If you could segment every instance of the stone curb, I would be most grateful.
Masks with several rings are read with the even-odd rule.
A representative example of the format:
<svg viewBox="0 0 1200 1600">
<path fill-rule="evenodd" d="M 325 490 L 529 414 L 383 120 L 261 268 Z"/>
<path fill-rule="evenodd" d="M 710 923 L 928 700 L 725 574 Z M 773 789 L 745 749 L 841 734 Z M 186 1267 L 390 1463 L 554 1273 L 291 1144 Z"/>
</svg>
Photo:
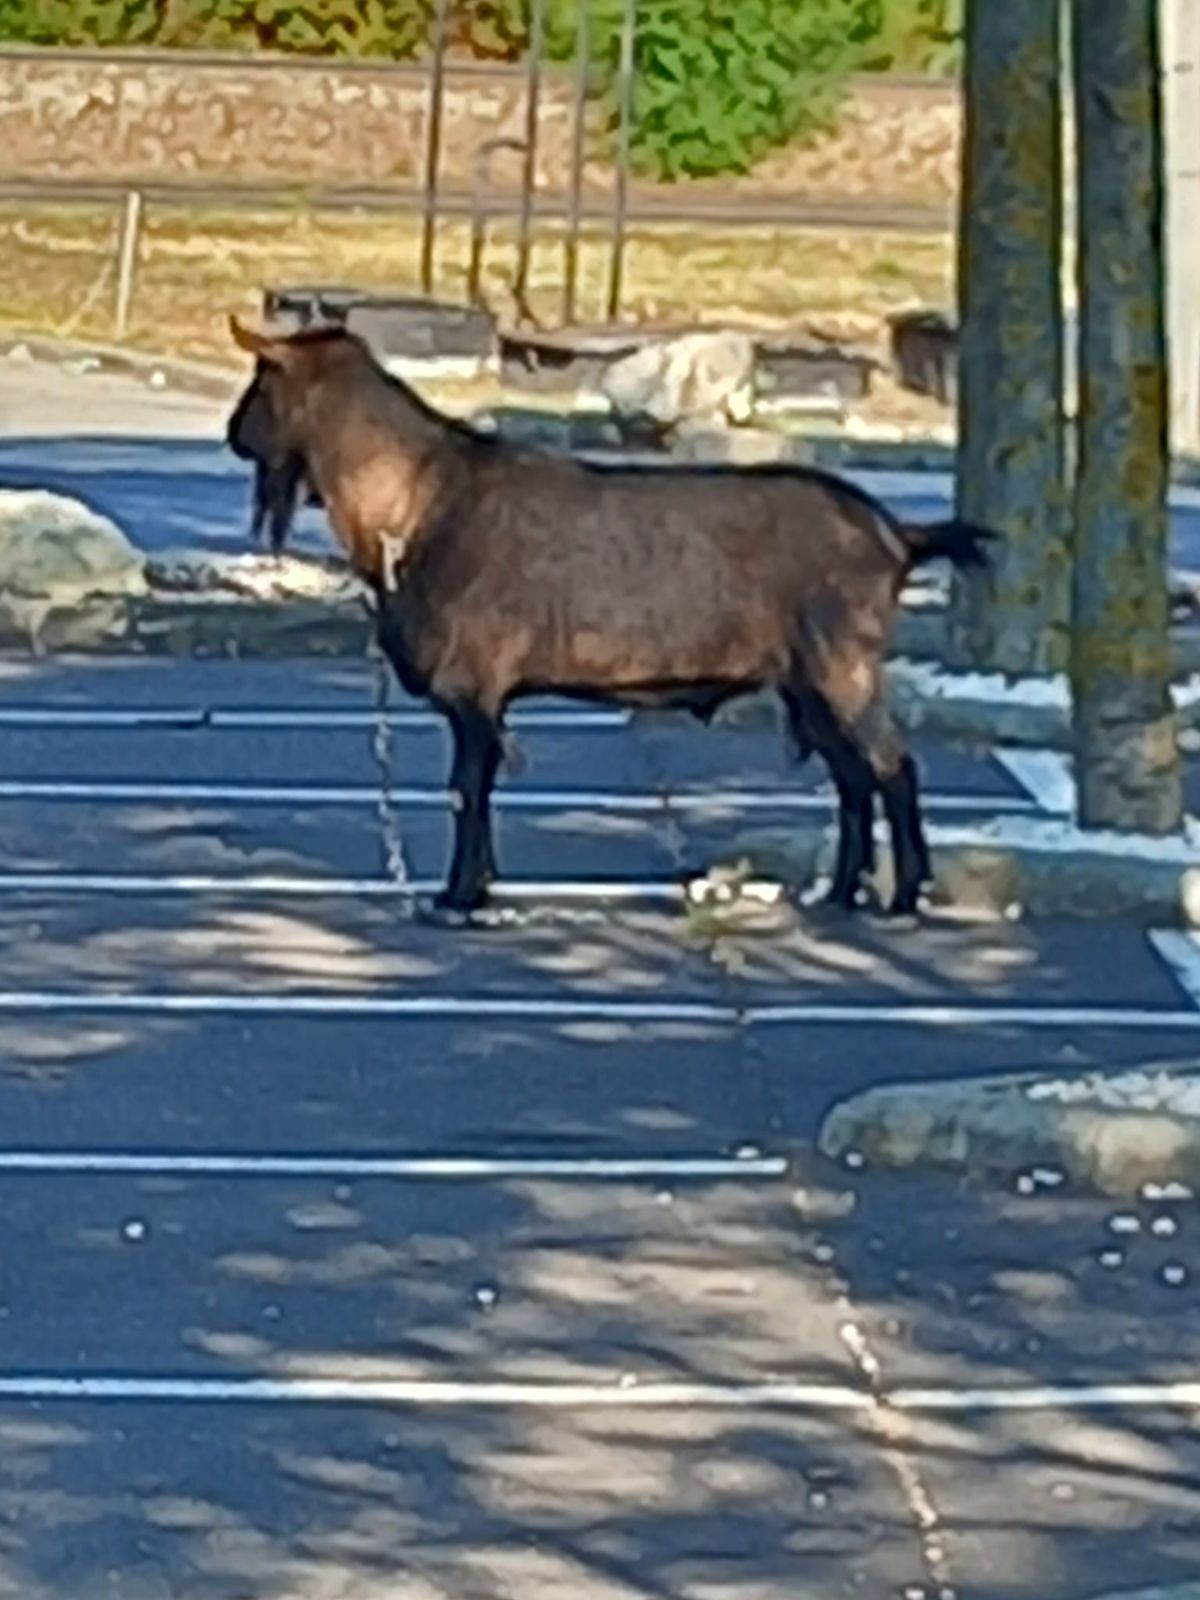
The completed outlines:
<svg viewBox="0 0 1200 1600">
<path fill-rule="evenodd" d="M 1062 1181 L 1110 1195 L 1153 1199 L 1184 1198 L 1200 1181 L 1200 1068 L 1149 1068 L 1107 1071 L 1070 1079 L 1032 1072 L 981 1079 L 897 1084 L 874 1088 L 838 1103 L 826 1114 L 818 1134 L 818 1149 L 831 1160 L 856 1152 L 868 1165 L 893 1170 L 927 1168 L 1023 1179 L 1027 1192 Z"/>
<path fill-rule="evenodd" d="M 934 879 L 929 898 L 931 906 L 1008 917 L 1125 920 L 1144 927 L 1200 926 L 1200 840 L 1165 841 L 1078 832 L 1067 822 L 1032 816 L 1007 816 L 975 824 L 927 824 Z M 719 855 L 712 869 L 735 882 L 775 880 L 803 901 L 819 895 L 834 863 L 836 827 L 800 816 L 787 826 L 743 830 Z M 885 827 L 877 825 L 877 869 L 870 884 L 882 904 L 890 903 L 893 884 L 890 844 Z"/>
</svg>

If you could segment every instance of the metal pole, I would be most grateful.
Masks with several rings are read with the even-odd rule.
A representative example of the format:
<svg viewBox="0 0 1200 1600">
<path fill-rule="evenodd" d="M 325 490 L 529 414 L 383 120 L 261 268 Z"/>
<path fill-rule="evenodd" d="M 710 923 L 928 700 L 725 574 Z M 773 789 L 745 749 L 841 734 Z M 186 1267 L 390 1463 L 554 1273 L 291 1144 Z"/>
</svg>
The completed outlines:
<svg viewBox="0 0 1200 1600">
<path fill-rule="evenodd" d="M 482 264 L 486 234 L 486 217 L 484 209 L 484 189 L 490 186 L 492 156 L 503 149 L 523 154 L 525 147 L 523 141 L 502 136 L 484 141 L 475 152 L 472 162 L 471 229 L 467 282 L 468 302 L 473 305 L 482 305 L 481 286 Z"/>
<path fill-rule="evenodd" d="M 607 308 L 608 321 L 615 321 L 619 314 L 621 298 L 630 150 L 630 133 L 636 28 L 636 0 L 625 0 L 622 22 L 617 92 L 618 102 L 618 140 L 612 223 L 611 250 Z"/>
<path fill-rule="evenodd" d="M 423 293 L 429 295 L 432 291 L 434 234 L 437 214 L 437 194 L 445 68 L 445 56 L 448 34 L 449 0 L 435 0 L 432 41 L 432 58 L 429 95 L 424 186 L 423 223 L 420 268 L 420 280 Z"/>
<path fill-rule="evenodd" d="M 124 340 L 128 332 L 132 306 L 139 247 L 143 203 L 140 191 L 131 189 L 126 196 L 123 208 L 119 240 L 118 275 L 116 294 L 115 333 L 118 341 Z"/>
<path fill-rule="evenodd" d="M 562 322 L 570 326 L 575 316 L 578 273 L 578 251 L 582 201 L 582 183 L 585 143 L 587 99 L 589 89 L 591 48 L 588 3 L 580 3 L 577 7 L 577 53 L 574 92 L 569 201 L 565 249 Z"/>
<path fill-rule="evenodd" d="M 533 193 L 536 182 L 536 161 L 541 70 L 544 30 L 545 0 L 531 0 L 530 32 L 527 50 L 527 86 L 524 160 L 523 165 L 516 268 L 514 279 L 514 296 L 519 320 L 523 320 L 526 314 Z"/>
<path fill-rule="evenodd" d="M 1200 449 L 1200 9 L 1195 0 L 1160 0 L 1166 180 L 1166 244 L 1168 345 L 1170 364 L 1171 440 L 1173 451 Z"/>
</svg>

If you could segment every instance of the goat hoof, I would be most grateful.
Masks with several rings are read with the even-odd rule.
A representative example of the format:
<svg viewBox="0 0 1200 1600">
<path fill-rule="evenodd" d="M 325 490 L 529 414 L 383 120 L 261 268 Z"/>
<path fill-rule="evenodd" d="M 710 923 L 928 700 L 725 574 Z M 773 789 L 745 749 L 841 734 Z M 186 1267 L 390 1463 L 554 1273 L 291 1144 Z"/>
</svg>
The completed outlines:
<svg viewBox="0 0 1200 1600">
<path fill-rule="evenodd" d="M 460 930 L 471 926 L 476 912 L 482 908 L 482 899 L 472 903 L 440 894 L 430 900 L 418 900 L 414 909 L 414 919 L 426 925 L 446 929 Z"/>
</svg>

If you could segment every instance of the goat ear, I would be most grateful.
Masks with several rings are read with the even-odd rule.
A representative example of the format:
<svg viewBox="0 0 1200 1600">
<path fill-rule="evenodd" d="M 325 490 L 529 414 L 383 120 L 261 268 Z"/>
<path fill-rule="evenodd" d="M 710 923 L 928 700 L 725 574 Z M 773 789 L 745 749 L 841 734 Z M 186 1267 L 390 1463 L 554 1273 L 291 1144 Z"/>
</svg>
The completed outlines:
<svg viewBox="0 0 1200 1600">
<path fill-rule="evenodd" d="M 244 326 L 235 314 L 231 314 L 229 320 L 231 334 L 236 344 L 242 349 L 270 365 L 282 365 L 286 355 L 285 342 Z"/>
</svg>

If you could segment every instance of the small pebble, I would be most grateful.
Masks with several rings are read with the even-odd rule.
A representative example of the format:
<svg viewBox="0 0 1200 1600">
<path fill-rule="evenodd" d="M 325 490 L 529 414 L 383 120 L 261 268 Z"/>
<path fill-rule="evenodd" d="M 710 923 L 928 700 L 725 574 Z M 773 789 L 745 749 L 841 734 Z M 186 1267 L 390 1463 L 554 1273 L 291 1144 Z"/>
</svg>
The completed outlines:
<svg viewBox="0 0 1200 1600">
<path fill-rule="evenodd" d="M 1065 1174 L 1059 1169 L 1047 1167 L 1034 1168 L 1033 1175 L 1034 1180 L 1040 1187 L 1053 1188 L 1061 1186 L 1065 1180 Z"/>
<path fill-rule="evenodd" d="M 474 1298 L 477 1304 L 484 1310 L 491 1310 L 498 1301 L 498 1291 L 493 1285 L 478 1285 L 474 1291 Z"/>
<path fill-rule="evenodd" d="M 1186 1200 L 1193 1198 L 1193 1191 L 1186 1185 L 1176 1182 L 1162 1184 L 1147 1182 L 1142 1187 L 1142 1197 L 1149 1201 Z"/>
<path fill-rule="evenodd" d="M 120 1230 L 123 1238 L 129 1242 L 143 1242 L 148 1234 L 148 1226 L 144 1220 L 132 1217 L 123 1223 Z"/>
<path fill-rule="evenodd" d="M 1163 1283 L 1169 1286 L 1180 1286 L 1186 1281 L 1187 1273 L 1185 1266 L 1181 1263 L 1171 1262 L 1163 1265 L 1160 1273 Z"/>
<path fill-rule="evenodd" d="M 1017 1177 L 1015 1186 L 1018 1193 L 1022 1195 L 1027 1196 L 1034 1194 L 1036 1190 L 1036 1185 L 1033 1177 L 1029 1174 L 1021 1174 Z"/>
<path fill-rule="evenodd" d="M 619 1386 L 624 1389 L 630 1389 L 636 1386 L 638 1381 L 636 1373 L 626 1371 L 621 1374 L 619 1380 Z"/>
<path fill-rule="evenodd" d="M 662 1189 L 657 1191 L 655 1197 L 656 1203 L 662 1206 L 672 1205 L 674 1199 L 674 1195 L 672 1191 L 668 1189 Z"/>
<path fill-rule="evenodd" d="M 861 1152 L 852 1149 L 846 1152 L 843 1160 L 846 1167 L 853 1170 L 858 1170 L 864 1167 L 865 1163 L 865 1159 Z"/>
<path fill-rule="evenodd" d="M 1075 1490 L 1070 1484 L 1058 1482 L 1052 1485 L 1050 1493 L 1052 1498 L 1058 1501 L 1067 1502 L 1074 1500 L 1075 1496 Z"/>
<path fill-rule="evenodd" d="M 835 1251 L 833 1247 L 824 1243 L 813 1246 L 813 1259 L 823 1264 L 827 1264 L 835 1260 Z"/>
<path fill-rule="evenodd" d="M 334 1187 L 333 1192 L 333 1196 L 336 1201 L 343 1203 L 350 1201 L 352 1194 L 350 1186 L 343 1184 L 339 1184 Z"/>
<path fill-rule="evenodd" d="M 737 1147 L 735 1154 L 735 1159 L 745 1161 L 760 1159 L 762 1153 L 761 1148 L 750 1142 Z"/>
<path fill-rule="evenodd" d="M 819 1490 L 814 1490 L 809 1492 L 808 1501 L 809 1505 L 812 1509 L 817 1510 L 825 1509 L 828 1505 L 829 1501 L 829 1496 L 825 1491 Z"/>
<path fill-rule="evenodd" d="M 1163 1215 L 1154 1218 L 1150 1225 L 1151 1233 L 1158 1237 L 1172 1237 L 1178 1232 L 1178 1224 L 1174 1217 Z"/>
<path fill-rule="evenodd" d="M 1107 1249 L 1100 1252 L 1098 1258 L 1100 1264 L 1104 1267 L 1111 1270 L 1119 1268 L 1124 1262 L 1124 1253 L 1117 1249 Z"/>
<path fill-rule="evenodd" d="M 1108 1221 L 1109 1230 L 1114 1233 L 1127 1235 L 1139 1233 L 1141 1225 L 1139 1219 L 1136 1215 L 1125 1213 L 1118 1213 L 1110 1217 Z"/>
<path fill-rule="evenodd" d="M 905 1586 L 903 1593 L 903 1600 L 926 1600 L 926 1592 L 923 1586 L 916 1585 Z"/>
<path fill-rule="evenodd" d="M 262 1314 L 265 1320 L 275 1321 L 280 1319 L 282 1314 L 279 1306 L 274 1304 L 270 1304 L 264 1307 Z"/>
</svg>

